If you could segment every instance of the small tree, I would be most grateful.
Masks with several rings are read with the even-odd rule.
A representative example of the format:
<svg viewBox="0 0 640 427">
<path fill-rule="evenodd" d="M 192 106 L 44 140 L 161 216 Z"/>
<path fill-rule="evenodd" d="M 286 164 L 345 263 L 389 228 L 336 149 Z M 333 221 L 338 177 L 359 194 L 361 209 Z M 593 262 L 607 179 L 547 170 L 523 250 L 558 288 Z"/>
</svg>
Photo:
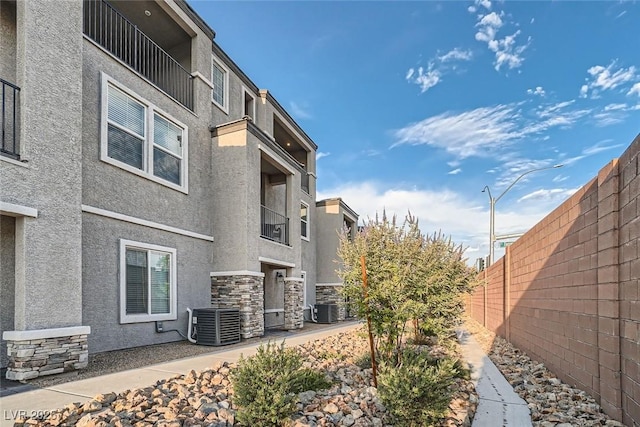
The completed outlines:
<svg viewBox="0 0 640 427">
<path fill-rule="evenodd" d="M 342 260 L 342 267 L 338 272 L 345 283 L 344 294 L 355 307 L 357 316 L 362 319 L 370 314 L 378 354 L 383 360 L 399 366 L 402 356 L 401 349 L 408 321 L 412 320 L 416 324 L 440 334 L 447 334 L 456 323 L 462 311 L 462 295 L 473 287 L 475 274 L 466 266 L 462 248 L 440 233 L 426 236 L 421 233 L 417 219 L 409 214 L 400 227 L 395 216 L 389 220 L 384 213 L 381 219 L 370 220 L 352 241 L 343 232 L 337 254 Z M 360 259 L 364 254 L 366 260 L 368 281 L 368 300 L 363 298 Z"/>
</svg>

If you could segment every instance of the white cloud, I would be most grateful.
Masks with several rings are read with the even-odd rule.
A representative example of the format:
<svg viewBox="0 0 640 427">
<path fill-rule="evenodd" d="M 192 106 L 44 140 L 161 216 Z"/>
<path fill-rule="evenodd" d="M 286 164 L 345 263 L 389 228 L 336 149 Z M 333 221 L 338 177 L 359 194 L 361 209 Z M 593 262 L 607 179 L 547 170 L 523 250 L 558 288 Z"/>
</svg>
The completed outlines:
<svg viewBox="0 0 640 427">
<path fill-rule="evenodd" d="M 633 94 L 640 96 L 640 82 L 636 83 L 635 83 L 628 92 L 627 95 L 635 95 Z"/>
<path fill-rule="evenodd" d="M 602 127 L 625 122 L 629 116 L 628 112 L 636 109 L 635 106 L 629 106 L 623 103 L 612 103 L 603 107 L 601 111 L 593 115 L 594 120 L 596 121 L 596 125 Z"/>
<path fill-rule="evenodd" d="M 443 55 L 437 58 L 442 62 L 447 62 L 459 60 L 460 61 L 468 61 L 472 59 L 473 55 L 472 51 L 468 50 L 463 50 L 457 47 Z"/>
<path fill-rule="evenodd" d="M 625 144 L 611 144 L 614 140 L 606 139 L 599 142 L 591 146 L 584 148 L 579 155 L 574 156 L 569 158 L 562 158 L 560 162 L 566 166 L 571 165 L 589 156 L 603 152 L 609 150 L 621 147 Z"/>
<path fill-rule="evenodd" d="M 411 83 L 419 85 L 421 89 L 421 93 L 423 93 L 435 86 L 441 81 L 441 74 L 439 70 L 433 69 L 433 64 L 430 64 L 428 69 L 425 71 L 423 67 L 418 67 L 417 72 L 413 69 L 410 69 L 406 76 L 406 80 Z"/>
<path fill-rule="evenodd" d="M 304 107 L 293 101 L 291 101 L 290 104 L 290 108 L 293 115 L 297 118 L 304 119 L 308 119 L 312 118 L 312 114 L 308 111 L 307 106 L 304 106 Z"/>
<path fill-rule="evenodd" d="M 546 201 L 562 199 L 563 200 L 569 197 L 579 190 L 579 188 L 567 189 L 556 188 L 554 189 L 542 189 L 534 191 L 518 199 L 519 203 L 529 200 L 538 201 Z"/>
<path fill-rule="evenodd" d="M 556 175 L 552 180 L 553 182 L 558 183 L 565 181 L 570 177 L 562 175 Z"/>
<path fill-rule="evenodd" d="M 516 103 L 479 108 L 461 113 L 445 112 L 408 125 L 394 132 L 396 141 L 391 147 L 405 144 L 410 145 L 429 145 L 443 149 L 460 159 L 473 156 L 484 157 L 495 155 L 496 151 L 524 138 L 540 134 L 554 127 L 569 127 L 581 118 L 589 114 L 590 110 L 562 110 L 573 103 L 570 101 L 549 106 L 535 112 L 536 117 L 524 116 L 520 108 L 522 104 Z"/>
<path fill-rule="evenodd" d="M 521 34 L 520 30 L 501 39 L 497 37 L 498 32 L 505 24 L 503 20 L 504 12 L 498 13 L 494 11 L 485 15 L 479 15 L 478 20 L 475 26 L 479 29 L 474 37 L 478 41 L 487 43 L 488 48 L 495 54 L 494 68 L 498 71 L 505 65 L 510 69 L 519 68 L 524 61 L 523 54 L 530 44 L 531 39 L 530 36 L 525 44 L 520 44 L 516 43 L 516 38 Z"/>
<path fill-rule="evenodd" d="M 586 98 L 591 91 L 591 98 L 597 98 L 602 91 L 608 90 L 612 90 L 633 80 L 636 78 L 636 69 L 633 65 L 627 68 L 617 66 L 617 60 L 613 60 L 607 67 L 600 65 L 593 66 L 586 71 L 591 77 L 586 79 L 586 84 L 582 85 L 580 92 L 580 97 Z"/>
<path fill-rule="evenodd" d="M 321 158 L 329 156 L 332 153 L 328 152 L 317 152 L 316 155 L 316 161 L 321 159 Z"/>
<path fill-rule="evenodd" d="M 409 211 L 418 218 L 421 229 L 425 234 L 440 230 L 446 235 L 451 235 L 455 242 L 469 248 L 468 252 L 479 252 L 488 255 L 489 207 L 488 198 L 482 194 L 478 187 L 477 198 L 467 199 L 460 194 L 446 189 L 437 191 L 426 189 L 386 186 L 372 181 L 357 183 L 347 183 L 331 189 L 319 190 L 317 196 L 319 200 L 332 197 L 340 197 L 360 215 L 360 223 L 385 211 L 388 216 L 396 215 L 401 222 Z M 553 201 L 530 201 L 525 200 L 516 207 L 513 203 L 499 203 L 496 207 L 496 229 L 500 234 L 524 232 L 533 226 L 558 204 Z"/>
<path fill-rule="evenodd" d="M 491 1 L 487 0 L 475 0 L 475 4 L 478 6 L 481 6 L 488 10 L 490 10 L 492 5 Z"/>
<path fill-rule="evenodd" d="M 475 36 L 476 40 L 485 42 L 489 43 L 495 40 L 495 36 L 498 31 L 503 25 L 500 15 L 495 12 L 491 12 L 491 13 L 480 17 L 476 25 L 479 29 Z"/>
<path fill-rule="evenodd" d="M 458 174 L 463 171 L 462 170 L 461 168 L 457 168 L 447 173 L 450 175 L 454 175 Z"/>
<path fill-rule="evenodd" d="M 536 95 L 541 97 L 545 97 L 546 93 L 544 89 L 540 86 L 538 86 L 534 89 L 529 89 L 527 90 L 527 94 L 532 95 Z"/>
<path fill-rule="evenodd" d="M 418 85 L 423 93 L 441 82 L 443 76 L 453 69 L 456 69 L 456 65 L 450 64 L 460 61 L 467 61 L 471 60 L 473 55 L 470 50 L 465 50 L 457 47 L 442 55 L 437 55 L 429 61 L 427 68 L 421 66 L 416 69 L 412 67 L 407 72 L 405 76 L 407 82 Z"/>
<path fill-rule="evenodd" d="M 597 154 L 601 152 L 616 148 L 622 147 L 625 144 L 617 144 L 609 145 L 613 140 L 604 140 L 584 149 L 583 149 L 582 153 L 586 155 L 592 155 Z"/>
</svg>

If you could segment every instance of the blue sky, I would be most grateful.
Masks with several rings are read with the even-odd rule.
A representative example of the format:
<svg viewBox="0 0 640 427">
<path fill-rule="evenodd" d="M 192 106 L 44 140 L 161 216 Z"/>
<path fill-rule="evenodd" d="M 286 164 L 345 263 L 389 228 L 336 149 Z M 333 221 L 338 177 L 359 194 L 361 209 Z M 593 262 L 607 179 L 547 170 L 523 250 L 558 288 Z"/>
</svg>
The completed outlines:
<svg viewBox="0 0 640 427">
<path fill-rule="evenodd" d="M 496 235 L 526 231 L 590 179 L 610 160 L 620 155 L 640 132 L 640 36 L 640 3 L 633 1 L 568 2 L 562 1 L 493 2 L 486 0 L 465 2 L 317 1 L 247 2 L 189 1 L 194 8 L 217 33 L 216 41 L 259 87 L 268 89 L 318 144 L 318 198 L 340 196 L 365 219 L 385 209 L 402 217 L 409 211 L 418 216 L 424 232 L 442 231 L 467 247 L 469 259 L 488 255 L 489 199 L 481 191 L 486 184 L 497 197 L 514 179 L 527 170 L 561 164 L 565 167 L 532 173 L 510 190 L 496 205 Z"/>
</svg>

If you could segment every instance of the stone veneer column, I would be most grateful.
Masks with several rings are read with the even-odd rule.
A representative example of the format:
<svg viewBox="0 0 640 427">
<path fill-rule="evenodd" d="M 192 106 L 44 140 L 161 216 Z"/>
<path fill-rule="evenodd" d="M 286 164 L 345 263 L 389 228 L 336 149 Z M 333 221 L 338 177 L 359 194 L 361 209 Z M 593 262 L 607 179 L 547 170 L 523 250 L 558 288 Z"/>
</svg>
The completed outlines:
<svg viewBox="0 0 640 427">
<path fill-rule="evenodd" d="M 264 273 L 258 272 L 245 271 L 241 272 L 215 272 L 211 274 L 211 307 L 224 309 L 231 308 L 240 309 L 240 329 L 242 338 L 250 338 L 264 335 Z"/>
<path fill-rule="evenodd" d="M 284 301 L 285 319 L 284 328 L 288 330 L 299 329 L 303 328 L 303 316 L 304 312 L 303 301 L 303 293 L 304 279 L 295 277 L 284 277 Z"/>
<path fill-rule="evenodd" d="M 338 307 L 338 321 L 343 321 L 346 317 L 346 304 L 341 292 L 344 286 L 332 284 L 328 285 L 316 284 L 316 304 L 336 304 Z"/>
<path fill-rule="evenodd" d="M 9 361 L 6 378 L 12 380 L 22 381 L 42 376 L 61 373 L 84 368 L 88 365 L 88 350 L 87 337 L 90 332 L 90 327 L 85 326 L 43 330 L 23 331 L 5 331 L 2 338 L 7 341 L 7 350 Z"/>
</svg>

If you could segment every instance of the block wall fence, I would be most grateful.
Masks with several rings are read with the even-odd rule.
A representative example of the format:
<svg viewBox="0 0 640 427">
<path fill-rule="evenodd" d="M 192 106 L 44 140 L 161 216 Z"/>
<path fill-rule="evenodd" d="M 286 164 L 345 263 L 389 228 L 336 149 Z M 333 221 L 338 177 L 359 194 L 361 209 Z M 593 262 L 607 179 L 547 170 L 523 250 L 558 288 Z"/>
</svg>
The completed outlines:
<svg viewBox="0 0 640 427">
<path fill-rule="evenodd" d="M 596 398 L 608 415 L 630 426 L 640 426 L 640 188 L 640 134 L 619 159 L 615 159 L 601 169 L 597 176 L 510 246 L 503 257 L 481 273 L 482 283 L 466 301 L 466 310 L 475 320 L 543 363 L 563 381 L 586 391 Z"/>
</svg>

